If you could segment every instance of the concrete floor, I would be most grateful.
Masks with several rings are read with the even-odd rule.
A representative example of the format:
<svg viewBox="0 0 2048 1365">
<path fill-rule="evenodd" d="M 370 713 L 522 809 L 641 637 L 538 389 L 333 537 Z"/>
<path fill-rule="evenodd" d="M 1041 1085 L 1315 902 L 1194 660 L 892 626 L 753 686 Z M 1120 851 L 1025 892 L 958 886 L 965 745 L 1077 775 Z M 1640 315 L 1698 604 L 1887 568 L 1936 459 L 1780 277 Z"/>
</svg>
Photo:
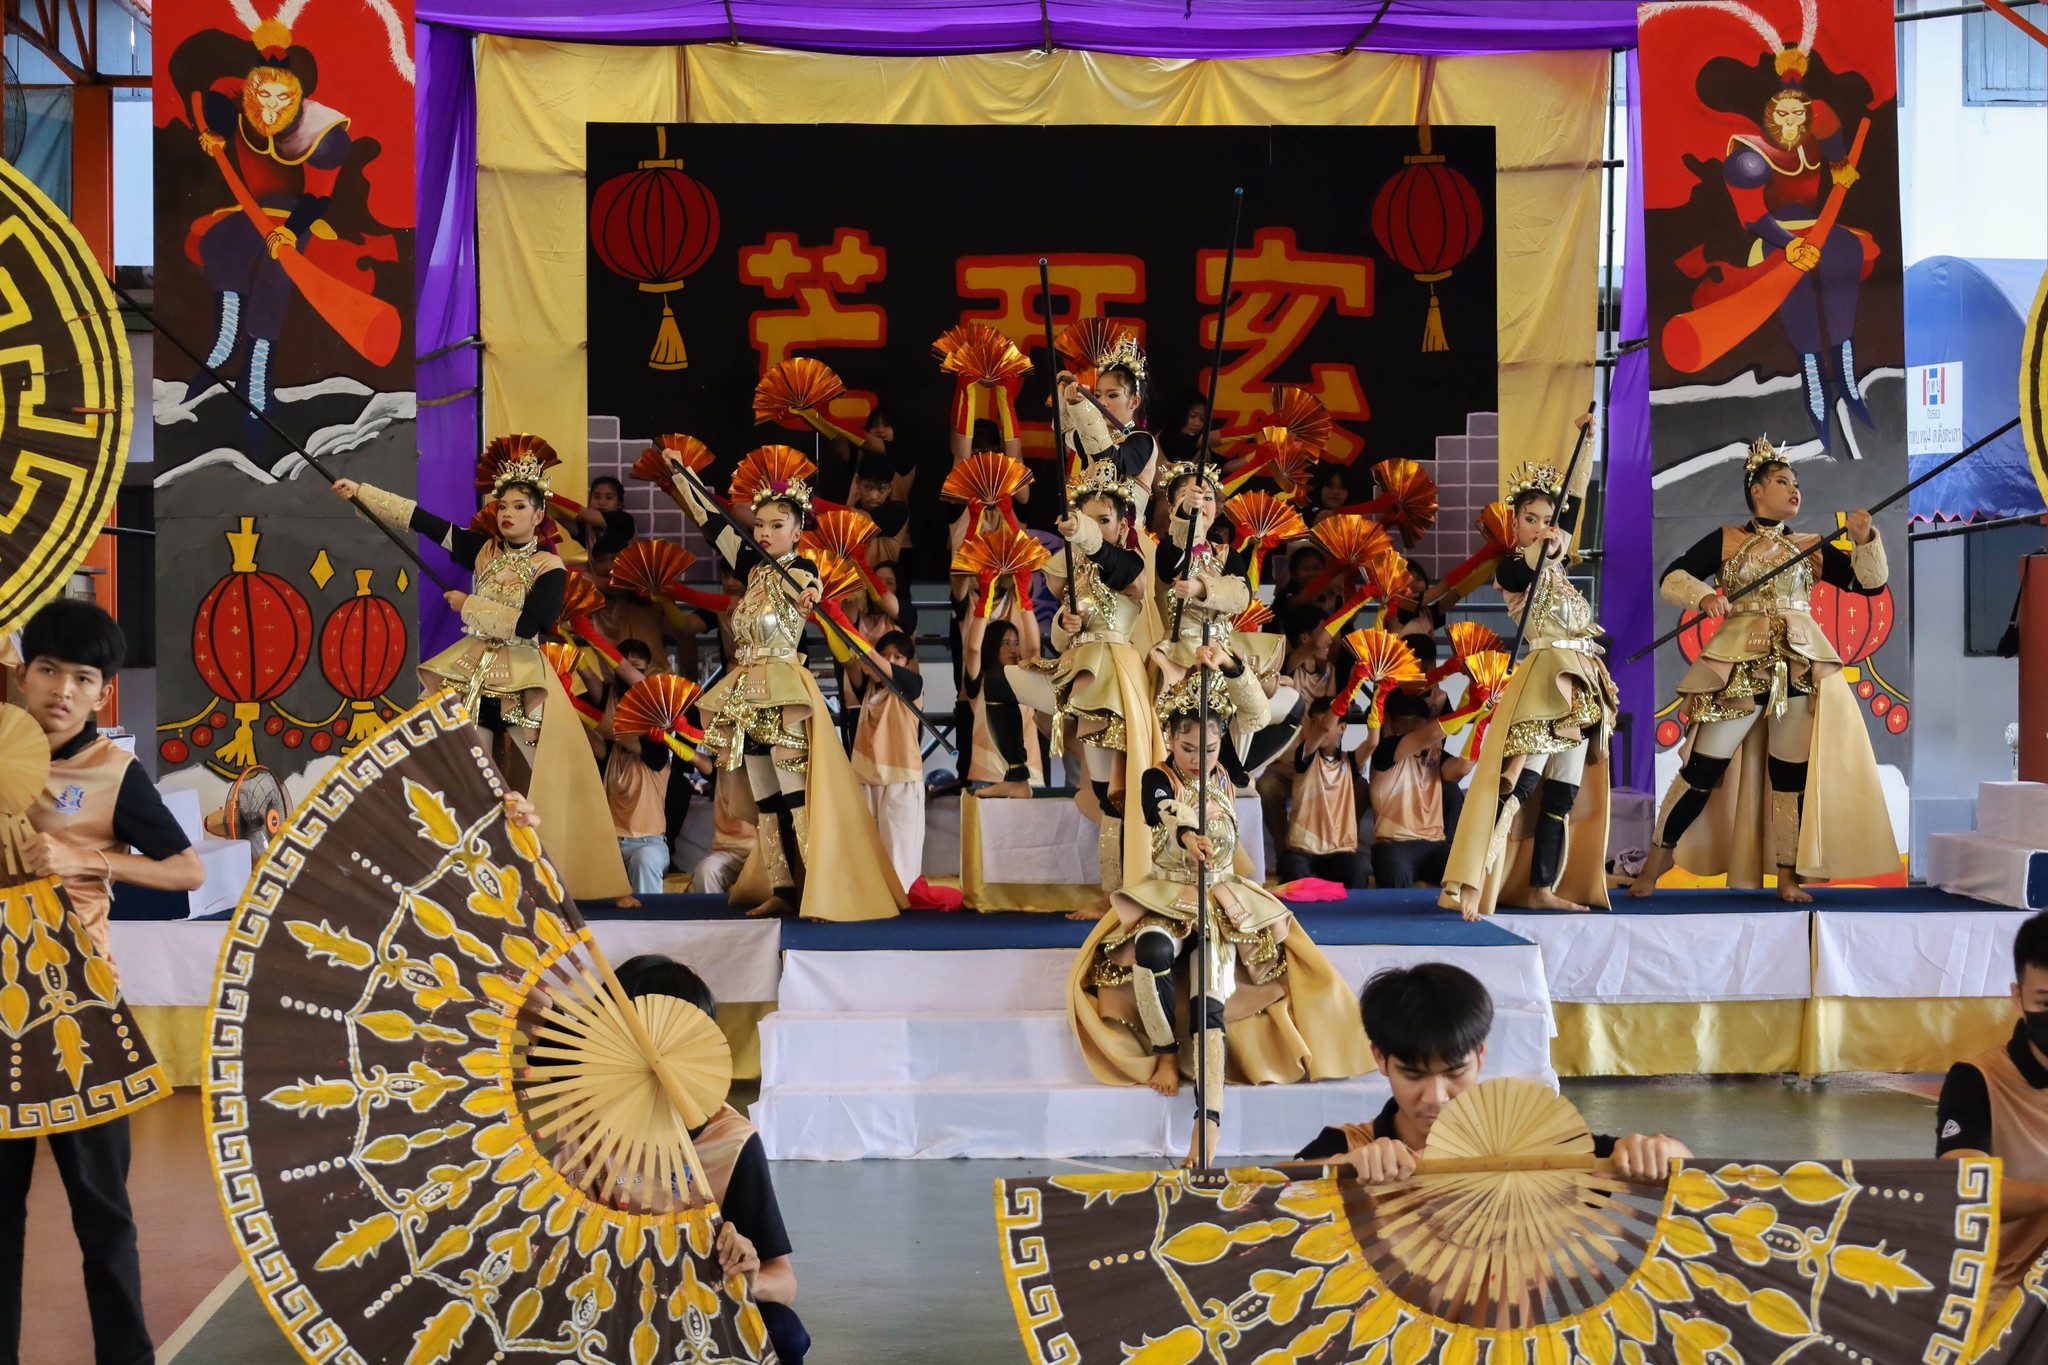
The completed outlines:
<svg viewBox="0 0 2048 1365">
<path fill-rule="evenodd" d="M 800 1281 L 799 1307 L 814 1338 L 813 1365 L 1017 1365 L 1025 1359 L 996 1266 L 991 1181 L 1102 1168 L 1086 1163 L 1051 1161 L 777 1163 L 774 1176 L 794 1246 Z M 1931 1153 L 1934 1078 L 1849 1077 L 1806 1088 L 1773 1078 L 1566 1082 L 1565 1089 L 1597 1132 L 1660 1131 L 1683 1137 L 1702 1155 L 1771 1159 L 1803 1156 L 1914 1157 Z M 174 1358 L 181 1365 L 291 1365 L 295 1359 L 246 1282 L 231 1288 L 208 1318 L 188 1323 L 188 1336 Z M 88 1352 L 24 1355 L 45 1365 L 86 1365 Z"/>
</svg>

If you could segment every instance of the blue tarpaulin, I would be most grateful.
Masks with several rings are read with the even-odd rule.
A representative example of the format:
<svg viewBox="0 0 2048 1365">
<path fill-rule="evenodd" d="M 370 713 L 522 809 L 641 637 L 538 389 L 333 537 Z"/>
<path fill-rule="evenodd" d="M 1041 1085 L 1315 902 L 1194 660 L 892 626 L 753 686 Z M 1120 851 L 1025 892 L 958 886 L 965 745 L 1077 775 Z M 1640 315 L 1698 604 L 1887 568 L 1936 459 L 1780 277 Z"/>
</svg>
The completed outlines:
<svg viewBox="0 0 2048 1365">
<path fill-rule="evenodd" d="M 2016 414 L 2023 327 L 2048 262 L 2039 260 L 1983 259 L 1937 256 L 1913 264 L 1905 274 L 1906 356 L 1908 366 L 1963 363 L 1963 445 L 1977 440 L 2011 420 Z M 1910 513 L 1915 520 L 1964 520 L 2024 515 L 2044 511 L 2042 492 L 2031 471 L 2021 432 L 2016 429 L 1913 493 Z M 1909 466 L 1915 477 L 1945 457 L 1940 454 L 1913 455 Z"/>
</svg>

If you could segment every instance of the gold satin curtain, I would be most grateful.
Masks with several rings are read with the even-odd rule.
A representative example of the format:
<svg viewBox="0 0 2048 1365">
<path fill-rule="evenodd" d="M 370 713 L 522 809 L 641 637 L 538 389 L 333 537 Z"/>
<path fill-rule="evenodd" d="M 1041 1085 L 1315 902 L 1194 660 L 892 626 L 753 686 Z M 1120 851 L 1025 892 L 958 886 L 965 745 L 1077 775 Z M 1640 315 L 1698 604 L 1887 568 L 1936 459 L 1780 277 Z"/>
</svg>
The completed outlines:
<svg viewBox="0 0 2048 1365">
<path fill-rule="evenodd" d="M 1096 123 L 1134 125 L 1393 125 L 1414 123 L 1429 59 L 1368 53 L 1227 61 L 1159 60 L 1068 51 L 947 57 L 879 58 L 716 46 L 677 48 L 568 44 L 483 36 L 478 48 L 478 214 L 486 428 L 544 434 L 567 463 L 565 485 L 584 484 L 587 436 L 585 126 L 588 122 L 825 123 Z M 1601 150 L 1609 70 L 1605 50 L 1435 59 L 1428 110 L 1431 123 L 1496 127 L 1501 456 L 1504 470 L 1531 456 L 1557 456 L 1593 392 Z M 1028 174 L 1017 184 L 1020 198 L 1037 192 Z M 1227 197 L 1215 190 L 1219 226 Z"/>
</svg>

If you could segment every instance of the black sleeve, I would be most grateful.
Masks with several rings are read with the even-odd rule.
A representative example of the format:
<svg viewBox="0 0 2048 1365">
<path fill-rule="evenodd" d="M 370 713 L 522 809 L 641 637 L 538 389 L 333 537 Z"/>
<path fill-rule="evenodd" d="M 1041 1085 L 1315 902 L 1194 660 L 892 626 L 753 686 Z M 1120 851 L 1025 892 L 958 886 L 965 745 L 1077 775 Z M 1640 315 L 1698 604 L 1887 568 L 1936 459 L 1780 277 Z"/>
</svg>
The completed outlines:
<svg viewBox="0 0 2048 1365">
<path fill-rule="evenodd" d="M 1104 584 L 1113 590 L 1120 591 L 1138 581 L 1143 575 L 1144 566 L 1141 554 L 1109 543 L 1105 541 L 1090 557 L 1097 566 Z"/>
<path fill-rule="evenodd" d="M 922 675 L 914 669 L 891 664 L 892 680 L 904 699 L 914 703 L 920 699 L 924 688 Z"/>
<path fill-rule="evenodd" d="M 476 559 L 489 540 L 466 528 L 459 528 L 444 519 L 415 506 L 409 522 L 410 529 L 447 548 L 457 562 L 474 570 Z"/>
<path fill-rule="evenodd" d="M 911 474 L 917 471 L 918 463 L 915 453 L 899 441 L 895 451 L 885 451 L 891 460 L 894 473 L 899 476 Z"/>
<path fill-rule="evenodd" d="M 1396 752 L 1402 737 L 1383 730 L 1381 738 L 1373 751 L 1370 766 L 1373 771 L 1383 771 L 1391 769 L 1394 763 Z"/>
<path fill-rule="evenodd" d="M 755 564 L 761 561 L 763 557 L 748 535 L 721 509 L 713 505 L 700 523 L 700 529 L 715 551 L 739 577 L 745 579 Z M 729 531 L 737 547 L 736 552 L 729 556 L 720 542 L 722 535 Z"/>
<path fill-rule="evenodd" d="M 1971 1063 L 1957 1063 L 1950 1068 L 1944 1080 L 1936 1106 L 1936 1155 L 1943 1155 L 1960 1150 L 1972 1150 L 1994 1155 L 1991 1110 L 1987 1084 L 1980 1069 Z"/>
<path fill-rule="evenodd" d="M 1164 819 L 1161 808 L 1165 803 L 1173 799 L 1174 793 L 1172 781 L 1163 770 L 1155 768 L 1146 771 L 1141 782 L 1141 809 L 1148 826 L 1160 826 Z"/>
<path fill-rule="evenodd" d="M 748 1138 L 735 1161 L 724 1198 L 720 1206 L 723 1216 L 754 1245 L 758 1257 L 764 1263 L 791 1254 L 792 1249 L 773 1188 L 770 1171 L 760 1137 L 756 1134 Z"/>
<path fill-rule="evenodd" d="M 191 847 L 190 841 L 165 804 L 139 763 L 129 763 L 117 794 L 113 818 L 113 830 L 116 838 L 152 861 L 164 861 Z"/>
<path fill-rule="evenodd" d="M 1169 534 L 1158 542 L 1154 563 L 1156 579 L 1162 584 L 1178 580 L 1182 577 L 1189 557 L 1188 552 L 1176 542 L 1176 538 L 1187 518 L 1176 512 L 1169 526 Z"/>
<path fill-rule="evenodd" d="M 642 761 L 649 770 L 658 772 L 666 768 L 672 753 L 667 744 L 644 736 L 639 739 L 639 755 Z"/>
<path fill-rule="evenodd" d="M 1349 1138 L 1342 1128 L 1326 1125 L 1318 1135 L 1295 1154 L 1295 1160 L 1331 1160 L 1342 1157 L 1349 1149 Z"/>
<path fill-rule="evenodd" d="M 1866 588 L 1857 580 L 1851 554 L 1842 550 L 1831 541 L 1824 541 L 1818 553 L 1820 580 L 1839 590 L 1848 591 L 1864 596 L 1876 596 L 1885 591 L 1885 586 Z"/>
<path fill-rule="evenodd" d="M 909 509 L 907 504 L 892 501 L 885 503 L 870 514 L 877 527 L 879 535 L 886 538 L 893 538 L 903 530 L 909 519 Z"/>
<path fill-rule="evenodd" d="M 1528 564 L 1521 551 L 1510 552 L 1501 559 L 1495 573 L 1495 585 L 1505 593 L 1524 593 L 1536 582 L 1537 571 Z"/>
<path fill-rule="evenodd" d="M 1157 448 L 1151 433 L 1143 431 L 1134 431 L 1119 444 L 1113 447 L 1113 456 L 1120 474 L 1127 480 L 1137 478 L 1151 461 Z"/>
<path fill-rule="evenodd" d="M 1712 582 L 1717 579 L 1721 568 L 1720 557 L 1723 531 L 1718 527 L 1704 536 L 1682 555 L 1667 566 L 1659 578 L 1660 582 L 1675 572 L 1684 572 L 1703 582 Z"/>
<path fill-rule="evenodd" d="M 1594 1155 L 1599 1160 L 1611 1159 L 1618 1140 L 1611 1135 L 1593 1134 Z"/>
<path fill-rule="evenodd" d="M 515 632 L 520 638 L 531 639 L 554 627 L 561 618 L 566 596 L 567 571 L 558 569 L 540 574 L 531 586 L 515 627 Z"/>
<path fill-rule="evenodd" d="M 637 529 L 632 514 L 622 509 L 615 509 L 601 514 L 605 520 L 605 526 L 590 547 L 593 553 L 604 555 L 614 555 L 625 548 L 633 539 Z"/>
<path fill-rule="evenodd" d="M 1297 774 L 1305 773 L 1315 757 L 1308 751 L 1297 746 L 1294 758 L 1294 767 Z"/>
</svg>

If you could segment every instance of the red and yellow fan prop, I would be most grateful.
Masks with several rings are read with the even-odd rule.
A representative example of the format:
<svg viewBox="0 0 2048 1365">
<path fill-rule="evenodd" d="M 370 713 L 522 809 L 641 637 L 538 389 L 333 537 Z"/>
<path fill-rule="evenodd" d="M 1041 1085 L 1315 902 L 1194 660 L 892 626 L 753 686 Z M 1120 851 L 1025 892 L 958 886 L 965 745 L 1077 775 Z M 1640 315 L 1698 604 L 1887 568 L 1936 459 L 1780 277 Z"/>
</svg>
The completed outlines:
<svg viewBox="0 0 2048 1365">
<path fill-rule="evenodd" d="M 1375 563 L 1386 564 L 1385 556 L 1397 555 L 1386 532 L 1373 520 L 1358 514 L 1339 514 L 1327 516 L 1313 527 L 1309 536 L 1330 559 L 1326 568 L 1303 589 L 1302 597 L 1313 598 L 1335 583 L 1346 582 L 1355 575 L 1363 578 L 1362 587 L 1325 626 L 1333 636 L 1342 623 L 1369 601 L 1384 594 L 1384 584 L 1372 577 Z"/>
<path fill-rule="evenodd" d="M 1263 601 L 1255 599 L 1233 618 L 1232 627 L 1234 632 L 1247 634 L 1261 632 L 1274 618 L 1272 607 Z"/>
<path fill-rule="evenodd" d="M 700 473 L 709 467 L 715 457 L 710 449 L 695 437 L 682 434 L 665 434 L 657 438 L 656 444 L 645 449 L 630 470 L 634 477 L 654 484 L 681 507 L 682 502 L 674 486 L 674 477 L 671 466 L 678 463 L 687 469 Z"/>
<path fill-rule="evenodd" d="M 816 471 L 816 465 L 799 451 L 787 445 L 772 444 L 750 451 L 735 469 L 728 486 L 729 497 L 734 505 L 751 504 L 759 491 L 784 492 L 797 482 L 807 482 Z"/>
<path fill-rule="evenodd" d="M 619 700 L 614 711 L 614 733 L 619 734 L 639 734 L 660 740 L 685 761 L 692 759 L 703 738 L 702 731 L 688 722 L 687 714 L 703 691 L 697 683 L 672 674 L 648 676 L 632 686 Z"/>
<path fill-rule="evenodd" d="M 951 412 L 951 430 L 958 436 L 971 436 L 974 422 L 985 418 L 997 422 L 1005 442 L 1018 437 L 1015 398 L 1021 377 L 1032 369 L 1031 363 L 1014 341 L 993 327 L 976 321 L 951 327 L 932 344 L 943 371 L 956 377 L 956 390 Z"/>
<path fill-rule="evenodd" d="M 1379 629 L 1354 630 L 1344 637 L 1344 643 L 1356 660 L 1346 685 L 1332 702 L 1332 713 L 1343 715 L 1362 687 L 1372 686 L 1373 698 L 1370 710 L 1371 723 L 1377 725 L 1383 717 L 1385 697 L 1391 687 L 1424 684 L 1425 675 L 1412 648 L 1398 637 Z"/>
<path fill-rule="evenodd" d="M 998 452 L 979 452 L 956 464 L 946 477 L 939 495 L 945 500 L 996 510 L 1010 528 L 1019 529 L 1014 510 L 1014 496 L 1033 479 L 1023 461 Z"/>
<path fill-rule="evenodd" d="M 866 563 L 866 546 L 880 531 L 869 514 L 850 508 L 835 508 L 818 515 L 816 528 L 803 531 L 799 539 L 801 552 L 815 558 L 821 553 L 833 555 L 851 565 L 868 591 L 878 597 L 882 589 Z"/>
<path fill-rule="evenodd" d="M 1507 502 L 1492 502 L 1482 509 L 1474 524 L 1486 542 L 1481 549 L 1446 573 L 1442 579 L 1448 595 L 1446 605 L 1461 600 L 1490 581 L 1500 561 L 1515 548 L 1515 537 L 1512 512 Z"/>
<path fill-rule="evenodd" d="M 1384 603 L 1381 614 L 1383 624 L 1404 585 L 1418 582 L 1408 561 L 1389 546 L 1375 552 L 1365 567 L 1360 587 L 1323 626 L 1334 636 L 1367 603 L 1377 600 Z"/>
<path fill-rule="evenodd" d="M 1233 549 L 1250 552 L 1247 576 L 1249 586 L 1256 594 L 1265 556 L 1282 543 L 1306 535 L 1309 528 L 1298 510 L 1289 502 L 1263 489 L 1237 494 L 1224 504 L 1222 511 L 1236 529 Z"/>
<path fill-rule="evenodd" d="M 1079 319 L 1062 329 L 1054 339 L 1055 349 L 1071 363 L 1071 370 L 1082 385 L 1093 388 L 1099 379 L 1097 369 L 1098 361 L 1128 342 L 1135 343 L 1138 329 L 1132 324 L 1096 316 Z"/>
<path fill-rule="evenodd" d="M 584 658 L 584 650 L 576 644 L 563 641 L 541 641 L 540 649 L 547 664 L 556 675 L 576 712 L 587 728 L 595 729 L 602 723 L 603 709 L 589 699 L 580 671 Z"/>
<path fill-rule="evenodd" d="M 1477 621 L 1455 621 L 1445 628 L 1451 647 L 1451 656 L 1446 662 L 1429 671 L 1429 680 L 1433 683 L 1464 669 L 1468 660 L 1473 656 L 1490 651 L 1505 651 L 1505 644 L 1497 633 Z"/>
<path fill-rule="evenodd" d="M 795 430 L 807 425 L 830 439 L 844 439 L 859 447 L 866 438 L 837 425 L 824 415 L 831 400 L 845 392 L 845 385 L 829 366 L 811 357 L 794 357 L 770 368 L 755 387 L 753 411 L 757 424 L 774 423 Z"/>
<path fill-rule="evenodd" d="M 954 555 L 951 564 L 952 572 L 974 575 L 979 589 L 974 608 L 977 616 L 988 617 L 992 612 L 995 598 L 1005 580 L 1011 584 L 1014 602 L 1029 602 L 1030 578 L 1050 559 L 1050 553 L 1040 542 L 1027 533 L 1007 526 L 999 526 L 968 538 Z"/>
<path fill-rule="evenodd" d="M 1281 487 L 1283 495 L 1298 500 L 1305 495 L 1309 472 L 1315 461 L 1323 456 L 1332 428 L 1332 421 L 1319 399 L 1305 390 L 1281 385 L 1274 391 L 1274 410 L 1261 423 L 1257 435 L 1249 439 L 1249 450 L 1238 457 L 1238 467 L 1226 480 L 1223 491 L 1233 494 L 1255 475 L 1272 478 Z"/>
<path fill-rule="evenodd" d="M 567 573 L 561 627 L 595 650 L 615 668 L 622 658 L 617 648 L 596 625 L 591 617 L 606 605 L 603 593 L 596 583 L 581 573 Z"/>
<path fill-rule="evenodd" d="M 1375 464 L 1370 472 L 1381 493 L 1369 501 L 1340 509 L 1344 512 L 1374 516 L 1400 535 L 1405 546 L 1412 547 L 1433 527 L 1438 513 L 1438 486 L 1425 468 L 1414 460 L 1388 459 Z"/>
<path fill-rule="evenodd" d="M 671 542 L 639 538 L 619 552 L 613 560 L 610 578 L 612 586 L 651 600 L 674 596 L 682 577 L 697 560 L 694 554 Z"/>
<path fill-rule="evenodd" d="M 1447 731 L 1454 733 L 1471 717 L 1479 717 L 1474 735 L 1466 750 L 1467 756 L 1476 758 L 1484 741 L 1486 728 L 1492 716 L 1493 704 L 1512 671 L 1510 658 L 1504 648 L 1479 651 L 1456 662 L 1470 681 L 1466 694 L 1457 707 L 1440 718 Z"/>
<path fill-rule="evenodd" d="M 996 1219 L 1003 1273 L 1030 1361 L 1079 1365 L 1145 1365 L 1226 1359 L 1221 1333 L 1231 1362 L 1353 1362 L 1360 1365 L 1758 1365 L 1764 1362 L 1961 1360 L 1986 1320 L 1998 1183 L 1988 1159 L 1875 1161 L 1686 1159 L 1653 1183 L 1631 1184 L 1594 1156 L 1595 1138 L 1568 1100 L 1536 1082 L 1505 1078 L 1474 1084 L 1443 1109 L 1410 1180 L 1376 1187 L 1300 1170 L 1230 1169 L 1227 1181 L 1183 1171 L 1083 1173 L 996 1182 Z"/>
<path fill-rule="evenodd" d="M 329 774 L 270 847 L 236 913 L 215 982 L 207 1137 L 230 1233 L 273 1315 L 305 1358 L 427 1362 L 710 1359 L 759 1363 L 773 1354 L 742 1279 L 721 1274 L 715 1244 L 722 1223 L 691 1133 L 722 1110 L 732 1058 L 715 1022 L 674 997 L 628 998 L 533 831 L 509 822 L 506 786 L 454 693 L 442 691 L 400 717 Z"/>
<path fill-rule="evenodd" d="M 479 458 L 476 470 L 476 487 L 479 492 L 489 492 L 511 464 L 528 459 L 535 461 L 543 472 L 554 469 L 562 463 L 559 456 L 545 439 L 527 432 L 493 438 Z"/>
</svg>

